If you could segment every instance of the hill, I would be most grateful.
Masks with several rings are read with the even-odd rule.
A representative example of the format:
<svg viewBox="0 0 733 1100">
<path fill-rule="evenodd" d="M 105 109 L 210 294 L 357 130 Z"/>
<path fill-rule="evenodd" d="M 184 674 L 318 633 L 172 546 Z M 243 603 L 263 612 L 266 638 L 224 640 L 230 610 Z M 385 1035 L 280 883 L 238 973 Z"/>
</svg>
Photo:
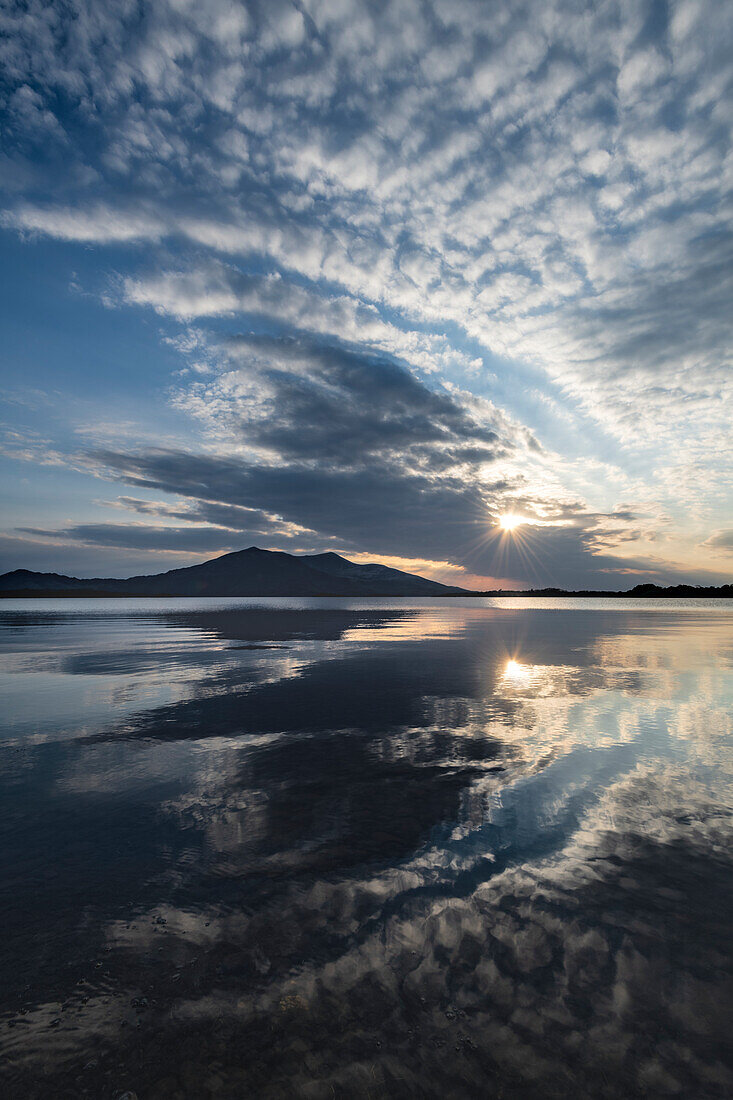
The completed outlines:
<svg viewBox="0 0 733 1100">
<path fill-rule="evenodd" d="M 82 579 L 54 573 L 44 573 L 21 569 L 0 575 L 0 598 L 23 597 L 89 597 L 178 596 L 182 597 L 269 596 L 335 596 L 358 597 L 401 596 L 579 597 L 678 598 L 700 597 L 733 598 L 733 584 L 711 587 L 684 585 L 661 587 L 654 584 L 640 584 L 627 591 L 541 589 L 474 591 L 449 586 L 406 572 L 374 563 L 360 565 L 332 552 L 301 556 L 251 547 L 189 567 L 125 579 L 105 578 Z"/>
<path fill-rule="evenodd" d="M 465 590 L 444 585 L 418 576 L 377 564 L 356 564 L 334 553 L 298 556 L 251 547 L 245 550 L 230 553 L 195 566 L 173 570 L 160 574 L 121 579 L 107 578 L 80 579 L 53 573 L 41 573 L 20 569 L 0 576 L 0 597 L 136 596 L 437 596 L 466 594 Z"/>
</svg>

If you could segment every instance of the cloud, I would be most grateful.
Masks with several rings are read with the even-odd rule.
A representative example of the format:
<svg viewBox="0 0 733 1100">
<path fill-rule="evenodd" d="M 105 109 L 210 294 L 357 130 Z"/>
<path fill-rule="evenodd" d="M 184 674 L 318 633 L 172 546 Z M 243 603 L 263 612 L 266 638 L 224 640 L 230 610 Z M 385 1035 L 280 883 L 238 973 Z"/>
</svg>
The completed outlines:
<svg viewBox="0 0 733 1100">
<path fill-rule="evenodd" d="M 3 213 L 2 224 L 25 232 L 45 234 L 62 240 L 104 244 L 158 239 L 166 231 L 155 216 L 147 216 L 137 211 L 131 211 L 95 205 L 92 209 L 22 207 Z"/>
<path fill-rule="evenodd" d="M 80 524 L 61 529 L 19 528 L 17 533 L 47 539 L 68 541 L 103 547 L 124 548 L 128 549 L 208 552 L 239 549 L 237 535 L 210 526 L 202 527 L 188 526 L 184 527 L 156 526 L 133 523 L 121 524 L 99 523 L 95 524 Z"/>
<path fill-rule="evenodd" d="M 695 558 L 721 507 L 730 506 L 730 470 L 723 457 L 731 417 L 729 173 L 731 17 L 710 0 L 662 8 L 608 0 L 579 15 L 571 0 L 491 6 L 475 0 L 363 4 L 318 0 L 303 4 L 162 3 L 138 9 L 78 5 L 73 15 L 32 2 L 8 6 L 0 18 L 0 56 L 9 87 L 3 225 L 19 233 L 107 247 L 113 258 L 100 274 L 117 305 L 151 307 L 169 324 L 207 318 L 207 346 L 250 329 L 338 340 L 366 362 L 394 356 L 416 373 L 493 402 L 500 446 L 557 435 L 553 474 L 560 499 L 577 496 L 574 462 L 615 462 L 626 498 L 673 514 L 678 531 L 695 530 L 677 557 Z M 378 411 L 357 425 L 354 410 L 337 408 L 335 367 L 311 364 L 306 381 L 280 347 L 280 362 L 259 373 L 251 408 L 284 409 L 269 425 L 246 412 L 249 445 L 291 461 L 343 459 L 343 440 L 353 431 L 355 449 L 374 455 L 378 434 L 413 429 L 368 391 Z M 420 408 L 417 432 L 406 444 L 413 476 L 458 464 L 458 453 L 440 459 L 436 430 L 456 431 L 470 492 L 484 500 L 478 457 L 488 440 L 468 442 L 467 420 Z M 243 381 L 214 372 L 212 387 L 177 392 L 176 402 L 221 434 L 245 399 Z M 597 478 L 584 505 L 589 512 L 612 512 L 609 490 Z M 376 365 L 372 373 L 390 394 L 388 374 Z M 204 437 L 191 449 L 207 452 L 213 439 Z M 294 420 L 302 419 L 300 457 Z M 317 432 L 315 416 L 333 419 Z"/>
<path fill-rule="evenodd" d="M 602 551 L 603 533 L 581 526 L 525 526 L 521 540 L 500 536 L 495 527 L 496 498 L 453 475 L 435 476 L 399 470 L 396 466 L 355 469 L 331 469 L 298 465 L 256 465 L 239 458 L 159 450 L 140 453 L 96 452 L 94 458 L 108 474 L 130 485 L 192 499 L 195 511 L 211 507 L 268 508 L 281 521 L 318 534 L 293 536 L 293 550 L 336 546 L 347 554 L 357 549 L 372 554 L 415 559 L 429 546 L 431 558 L 446 560 L 478 577 L 499 577 L 537 586 L 624 588 L 643 580 L 669 584 L 691 579 L 689 572 L 661 559 L 620 557 Z M 723 579 L 716 574 L 710 574 L 710 583 Z M 158 536 L 165 545 L 165 527 Z"/>
<path fill-rule="evenodd" d="M 196 384 L 178 400 L 198 414 L 230 423 L 233 433 L 245 446 L 277 456 L 278 461 L 356 468 L 368 461 L 385 466 L 394 461 L 415 469 L 447 470 L 467 461 L 473 466 L 494 461 L 512 445 L 510 441 L 500 439 L 492 424 L 483 422 L 454 395 L 430 389 L 397 362 L 332 345 L 301 339 L 241 335 L 227 341 L 226 352 L 235 369 L 226 371 L 213 382 Z"/>
<path fill-rule="evenodd" d="M 729 553 L 733 553 L 733 528 L 716 532 L 705 541 L 704 545 L 709 548 Z"/>
<path fill-rule="evenodd" d="M 627 506 L 608 513 L 589 511 L 581 502 L 533 493 L 531 479 L 518 472 L 508 478 L 503 467 L 509 462 L 519 468 L 539 459 L 533 437 L 487 403 L 453 387 L 427 385 L 397 361 L 315 337 L 242 334 L 225 338 L 214 350 L 211 373 L 179 390 L 176 405 L 201 423 L 209 449 L 138 448 L 125 451 L 99 447 L 78 460 L 99 475 L 176 498 L 178 503 L 122 497 L 117 505 L 159 521 L 155 523 L 78 523 L 64 528 L 22 527 L 24 536 L 108 547 L 208 554 L 253 544 L 299 551 L 334 549 L 350 554 L 448 562 L 480 586 L 495 587 L 498 579 L 521 585 L 618 588 L 643 580 L 666 582 L 690 579 L 689 573 L 663 560 L 626 551 L 638 536 L 639 514 Z M 516 511 L 527 520 L 513 537 L 498 532 L 497 518 L 503 511 Z"/>
<path fill-rule="evenodd" d="M 179 396 L 179 403 L 206 423 L 209 435 L 219 437 L 218 453 L 209 455 L 167 450 L 126 454 L 97 451 L 93 458 L 126 482 L 194 500 L 196 509 L 240 525 L 243 513 L 221 509 L 254 509 L 312 533 L 324 540 L 337 539 L 351 549 L 419 557 L 429 545 L 439 560 L 451 540 L 437 533 L 449 525 L 455 541 L 474 540 L 488 520 L 489 495 L 477 481 L 480 471 L 525 442 L 500 437 L 488 407 L 467 408 L 457 396 L 429 388 L 396 362 L 307 339 L 240 336 L 226 342 L 227 366 L 211 380 L 195 384 Z"/>
<path fill-rule="evenodd" d="M 428 373 L 452 367 L 469 369 L 476 359 L 453 346 L 443 334 L 422 332 L 384 320 L 375 305 L 348 294 L 330 294 L 318 288 L 296 284 L 276 272 L 266 275 L 246 273 L 229 264 L 210 262 L 182 270 L 164 270 L 151 275 L 124 278 L 121 289 L 123 302 L 150 307 L 162 315 L 171 315 L 185 321 L 204 318 L 247 316 L 261 318 L 306 332 L 327 335 L 406 358 L 411 365 Z"/>
</svg>

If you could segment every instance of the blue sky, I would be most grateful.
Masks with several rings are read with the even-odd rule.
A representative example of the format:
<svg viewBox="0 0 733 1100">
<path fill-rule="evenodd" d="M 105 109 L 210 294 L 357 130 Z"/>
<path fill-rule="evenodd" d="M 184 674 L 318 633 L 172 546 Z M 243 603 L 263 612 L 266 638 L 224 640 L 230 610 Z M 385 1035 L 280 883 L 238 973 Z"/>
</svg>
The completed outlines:
<svg viewBox="0 0 733 1100">
<path fill-rule="evenodd" d="M 470 0 L 306 0 L 299 2 L 29 3 L 0 12 L 2 324 L 2 570 L 21 566 L 87 575 L 154 572 L 253 544 L 295 552 L 334 549 L 356 560 L 377 560 L 457 583 L 626 587 L 641 580 L 719 582 L 733 576 L 731 457 L 731 140 L 732 10 L 707 0 L 494 2 Z M 524 520 L 514 535 L 499 534 L 498 520 L 509 512 Z"/>
</svg>

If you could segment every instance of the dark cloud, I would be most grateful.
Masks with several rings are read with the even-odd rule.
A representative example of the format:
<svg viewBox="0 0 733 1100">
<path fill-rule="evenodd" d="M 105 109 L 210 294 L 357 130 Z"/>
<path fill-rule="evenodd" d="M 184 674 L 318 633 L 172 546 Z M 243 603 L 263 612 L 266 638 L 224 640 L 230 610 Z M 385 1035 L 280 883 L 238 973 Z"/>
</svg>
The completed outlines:
<svg viewBox="0 0 733 1100">
<path fill-rule="evenodd" d="M 267 533 L 268 537 L 275 532 L 282 538 L 292 537 L 292 532 L 283 525 L 278 525 L 275 517 L 260 509 L 245 508 L 203 500 L 197 501 L 187 501 L 171 504 L 161 501 L 149 501 L 121 495 L 114 505 L 145 515 L 161 518 L 182 520 L 188 523 L 197 522 L 211 524 L 238 532 Z"/>
<path fill-rule="evenodd" d="M 266 509 L 287 521 L 319 532 L 322 537 L 337 536 L 352 545 L 363 545 L 377 552 L 411 554 L 428 546 L 437 557 L 442 546 L 452 544 L 454 548 L 474 540 L 480 533 L 480 524 L 489 522 L 487 505 L 474 483 L 464 483 L 458 478 L 435 478 L 376 463 L 373 469 L 356 470 L 294 466 L 267 466 L 247 463 L 241 459 L 161 450 L 134 454 L 99 451 L 93 456 L 118 478 L 135 486 L 242 507 Z"/>
<path fill-rule="evenodd" d="M 689 574 L 660 560 L 638 558 L 620 559 L 602 551 L 602 536 L 587 527 L 523 525 L 515 536 L 497 533 L 492 501 L 473 483 L 463 483 L 459 478 L 418 475 L 387 467 L 359 470 L 261 466 L 238 459 L 160 450 L 141 453 L 97 452 L 95 458 L 115 477 L 129 484 L 191 499 L 196 514 L 205 514 L 215 501 L 214 508 L 264 508 L 286 521 L 319 533 L 304 540 L 307 548 L 319 540 L 333 548 L 333 539 L 347 554 L 350 548 L 413 558 L 423 556 L 428 546 L 431 559 L 448 560 L 478 575 L 512 578 L 522 583 L 540 586 L 619 588 L 644 579 L 666 584 L 691 579 Z M 165 545 L 166 528 L 160 528 L 160 545 Z M 304 543 L 295 535 L 293 550 Z M 723 578 L 709 573 L 711 583 Z"/>
<path fill-rule="evenodd" d="M 730 303 L 733 296 L 733 232 L 718 231 L 701 234 L 689 242 L 687 253 L 690 269 L 681 272 L 672 268 L 652 284 L 641 278 L 630 280 L 623 300 L 616 304 L 581 310 L 578 321 L 589 344 L 594 341 L 603 349 L 603 359 L 607 370 L 611 359 L 612 374 L 623 375 L 630 367 L 657 375 L 648 385 L 658 384 L 664 390 L 670 371 L 670 364 L 680 357 L 699 357 L 702 349 L 711 366 L 723 366 L 730 333 Z M 709 385 L 715 386 L 715 374 L 713 370 L 709 376 Z"/>
<path fill-rule="evenodd" d="M 403 466 L 411 461 L 421 468 L 439 472 L 460 462 L 480 463 L 492 461 L 509 450 L 493 430 L 477 422 L 453 396 L 429 389 L 405 368 L 390 360 L 301 339 L 241 336 L 229 342 L 229 351 L 242 364 L 241 373 L 252 388 L 232 402 L 231 417 L 238 421 L 244 443 L 271 451 L 283 462 L 333 464 L 343 468 L 360 467 L 367 463 L 397 461 Z M 216 395 L 217 405 L 224 396 L 219 389 Z"/>
<path fill-rule="evenodd" d="M 705 541 L 704 546 L 713 549 L 733 553 L 733 529 L 728 529 L 717 532 Z"/>
<path fill-rule="evenodd" d="M 193 551 L 210 552 L 240 548 L 241 534 L 212 527 L 190 527 L 152 526 L 137 524 L 98 523 L 94 524 L 80 524 L 60 529 L 18 528 L 18 533 L 46 539 L 80 542 L 96 546 L 148 550 Z"/>
<path fill-rule="evenodd" d="M 229 366 L 185 395 L 191 409 L 230 434 L 240 455 L 208 454 L 166 449 L 133 452 L 97 451 L 92 457 L 108 474 L 131 485 L 176 496 L 182 506 L 131 501 L 136 511 L 180 520 L 222 524 L 228 531 L 112 524 L 74 526 L 63 536 L 107 544 L 179 549 L 225 549 L 251 542 L 297 550 L 319 548 L 448 561 L 477 576 L 511 578 L 522 584 L 614 588 L 640 578 L 661 581 L 680 578 L 662 562 L 637 559 L 623 561 L 608 554 L 608 545 L 629 539 L 627 524 L 638 517 L 628 508 L 609 517 L 584 510 L 578 502 L 559 505 L 550 515 L 564 525 L 524 524 L 515 535 L 499 534 L 495 523 L 508 483 L 484 476 L 498 455 L 522 454 L 517 440 L 503 438 L 456 395 L 434 391 L 396 362 L 313 340 L 242 335 L 228 342 Z M 532 504 L 525 514 L 539 516 Z"/>
</svg>

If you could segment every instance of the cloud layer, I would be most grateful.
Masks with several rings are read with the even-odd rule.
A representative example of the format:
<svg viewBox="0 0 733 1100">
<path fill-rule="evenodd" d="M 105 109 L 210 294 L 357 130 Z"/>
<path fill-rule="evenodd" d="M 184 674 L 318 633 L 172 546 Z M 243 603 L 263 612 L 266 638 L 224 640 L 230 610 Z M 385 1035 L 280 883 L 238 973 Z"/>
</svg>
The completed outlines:
<svg viewBox="0 0 733 1100">
<path fill-rule="evenodd" d="M 212 495 L 207 480 L 196 508 L 242 502 L 312 531 L 314 544 L 336 538 L 374 553 L 418 554 L 486 570 L 487 557 L 448 548 L 442 534 L 514 506 L 542 521 L 572 505 L 572 523 L 535 530 L 536 544 L 577 547 L 577 580 L 626 567 L 692 577 L 726 569 L 726 546 L 716 540 L 721 510 L 730 509 L 730 312 L 733 241 L 730 231 L 731 15 L 702 0 L 658 4 L 633 0 L 492 4 L 463 0 L 369 4 L 340 0 L 239 4 L 213 0 L 123 7 L 10 5 L 1 17 L 5 131 L 3 225 L 29 242 L 51 238 L 81 248 L 99 246 L 95 294 L 134 317 L 153 310 L 186 369 L 172 396 L 177 409 L 193 416 L 190 464 L 242 469 L 242 488 Z M 193 500 L 187 479 L 152 474 L 143 481 Z M 582 515 L 615 515 L 629 506 L 644 519 L 636 526 L 580 520 Z M 128 461 L 153 470 L 146 447 Z M 516 554 L 514 579 L 533 579 Z M 385 532 L 384 546 L 365 539 L 364 530 Z M 335 524 L 320 493 L 345 517 Z M 553 575 L 550 551 L 539 572 Z M 362 523 L 346 519 L 360 504 Z"/>
</svg>

